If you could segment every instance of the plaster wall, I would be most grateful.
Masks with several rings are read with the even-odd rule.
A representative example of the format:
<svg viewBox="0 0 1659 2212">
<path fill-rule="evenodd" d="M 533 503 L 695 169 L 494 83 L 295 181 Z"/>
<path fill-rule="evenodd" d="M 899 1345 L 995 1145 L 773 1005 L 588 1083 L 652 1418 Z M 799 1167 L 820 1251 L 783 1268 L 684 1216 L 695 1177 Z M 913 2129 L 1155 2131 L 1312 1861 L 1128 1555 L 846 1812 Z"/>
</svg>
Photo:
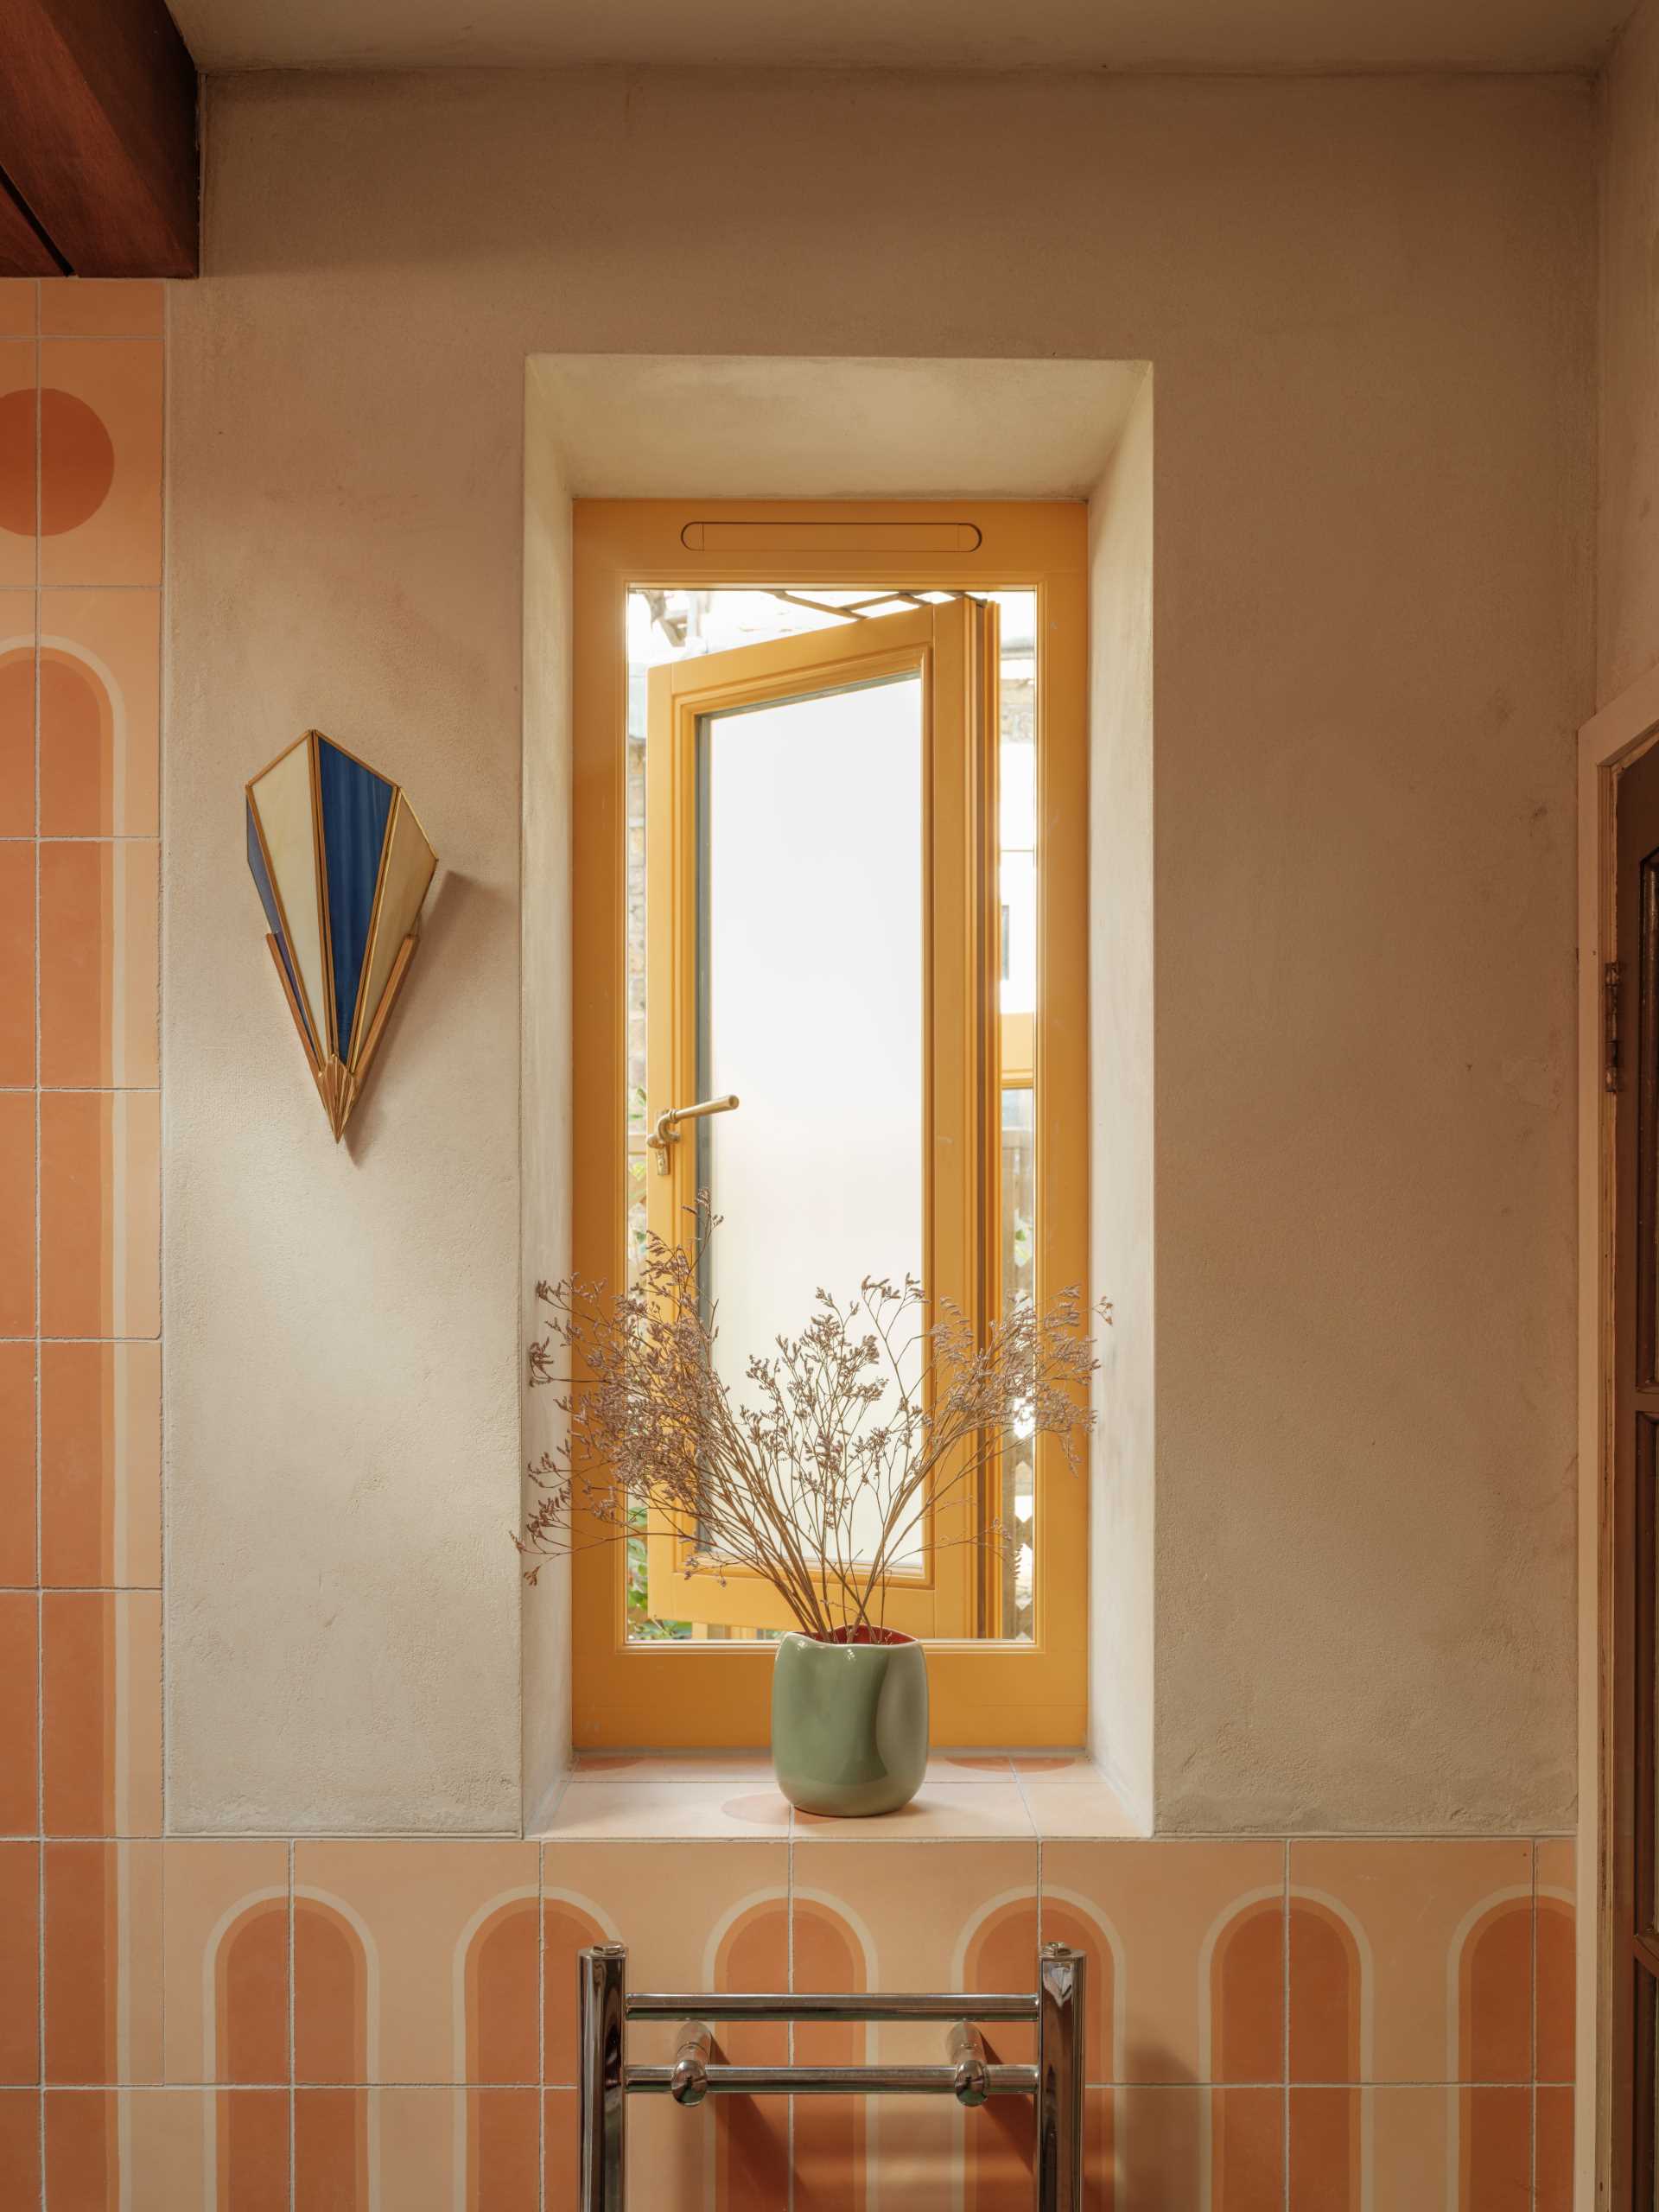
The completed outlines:
<svg viewBox="0 0 1659 2212">
<path fill-rule="evenodd" d="M 569 651 L 572 587 L 570 494 L 563 454 L 548 410 L 535 402 L 533 366 L 526 378 L 524 568 L 524 741 L 521 912 L 521 1159 L 523 1179 L 520 1344 L 541 1333 L 536 1284 L 559 1280 L 569 1272 L 571 1230 L 569 1164 L 572 1147 L 570 899 L 571 895 Z M 569 1567 L 564 1560 L 548 1560 L 521 1604 L 524 1684 L 522 1802 L 527 1827 L 543 1827 L 569 1769 L 570 1745 Z M 535 1466 L 563 1434 L 554 1389 L 521 1389 L 522 1438 L 525 1466 Z"/>
<path fill-rule="evenodd" d="M 1592 95 L 1576 81 L 1206 82 L 471 73 L 407 79 L 233 77 L 209 86 L 205 277 L 175 295 L 172 344 L 166 955 L 169 1818 L 181 1827 L 516 1827 L 519 1815 L 517 1338 L 520 1317 L 518 975 L 524 361 L 539 351 L 1036 355 L 1153 360 L 1157 379 L 1155 980 L 1155 1814 L 1167 1829 L 1554 1827 L 1572 1808 L 1571 734 L 1591 696 Z M 313 721 L 406 779 L 449 869 L 354 1150 L 333 1153 L 272 1004 L 237 842 L 241 779 Z"/>
<path fill-rule="evenodd" d="M 1113 1325 L 1102 1335 L 1090 1514 L 1091 1620 L 1090 1695 L 1091 1748 L 1133 1815 L 1150 1827 L 1154 1814 L 1156 1424 L 1154 1341 L 1154 378 L 1144 374 L 1119 441 L 1090 501 L 1090 852 L 1091 1284 L 1114 1300 Z"/>
<path fill-rule="evenodd" d="M 1653 512 L 1659 493 L 1659 9 L 1648 0 L 1633 16 L 1601 81 L 1601 202 L 1599 328 L 1600 473 L 1599 495 L 1597 704 L 1605 706 L 1659 659 L 1659 524 Z"/>
</svg>

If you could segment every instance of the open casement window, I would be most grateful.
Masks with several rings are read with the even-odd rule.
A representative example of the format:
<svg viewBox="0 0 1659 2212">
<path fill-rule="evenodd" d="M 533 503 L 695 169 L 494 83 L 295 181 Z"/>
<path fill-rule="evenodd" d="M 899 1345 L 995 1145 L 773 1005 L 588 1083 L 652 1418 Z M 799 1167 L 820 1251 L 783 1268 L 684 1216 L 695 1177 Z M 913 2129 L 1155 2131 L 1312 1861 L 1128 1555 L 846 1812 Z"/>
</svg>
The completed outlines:
<svg viewBox="0 0 1659 2212">
<path fill-rule="evenodd" d="M 806 1323 L 818 1284 L 845 1300 L 865 1274 L 915 1275 L 982 1327 L 1015 1295 L 1047 1302 L 1087 1281 L 1086 517 L 1082 504 L 576 501 L 574 516 L 573 1269 L 589 1283 L 625 1284 L 645 1230 L 683 1242 L 700 1191 L 721 1217 L 707 1282 L 721 1333 L 717 1358 L 740 1402 L 747 1357 Z M 987 1480 L 942 1499 L 887 1578 L 886 1620 L 926 1637 L 936 1745 L 1077 1745 L 1086 1735 L 1088 1484 L 1056 1442 L 1025 1440 Z M 770 1590 L 748 1573 L 706 1570 L 696 1526 L 642 1525 L 625 1549 L 579 1523 L 572 1568 L 573 1727 L 578 1748 L 761 1746 L 767 1740 L 772 1634 L 788 1624 Z M 969 1540 L 993 1518 L 1021 1532 L 1003 1558 Z M 674 1122 L 657 1147 L 661 1116 L 736 1094 L 734 1109 Z"/>
<path fill-rule="evenodd" d="M 658 1128 L 646 1179 L 650 1228 L 669 1243 L 695 1238 L 700 1193 L 721 1223 L 704 1266 L 704 1294 L 715 1310 L 719 1373 L 741 1402 L 747 1357 L 804 1325 L 819 1284 L 844 1300 L 867 1273 L 923 1282 L 931 1313 L 947 1301 L 983 1332 L 997 1294 L 993 1209 L 1000 1141 L 994 1031 L 999 957 L 995 791 L 998 730 L 996 607 L 966 596 L 833 629 L 712 654 L 651 671 L 647 753 L 649 1118 L 702 1104 L 724 1109 Z M 958 1492 L 926 1510 L 886 1588 L 886 1624 L 927 1638 L 982 1635 L 980 1560 L 969 1519 L 989 1506 Z M 751 1571 L 704 1562 L 696 1526 L 658 1520 L 648 1534 L 649 1601 L 652 1613 L 741 1630 L 791 1626 L 780 1597 Z"/>
</svg>

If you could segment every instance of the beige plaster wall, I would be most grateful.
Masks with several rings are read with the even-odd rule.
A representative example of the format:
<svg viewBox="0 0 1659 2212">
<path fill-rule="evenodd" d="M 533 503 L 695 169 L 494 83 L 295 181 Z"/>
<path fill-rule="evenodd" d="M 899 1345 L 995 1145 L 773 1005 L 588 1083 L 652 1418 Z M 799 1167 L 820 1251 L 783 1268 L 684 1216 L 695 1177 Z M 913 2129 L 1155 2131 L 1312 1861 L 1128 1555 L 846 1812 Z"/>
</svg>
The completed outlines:
<svg viewBox="0 0 1659 2212">
<path fill-rule="evenodd" d="M 1559 1826 L 1572 1809 L 1571 733 L 1590 696 L 1592 96 L 1580 83 L 812 79 L 482 73 L 409 79 L 232 78 L 209 88 L 205 278 L 177 295 L 173 344 L 167 1006 L 170 1779 L 187 1824 L 512 1826 L 518 1817 L 517 1586 L 504 1532 L 517 1502 L 518 772 L 523 364 L 533 351 L 1066 355 L 1153 360 L 1156 386 L 1156 1775 L 1160 1823 L 1176 1827 Z M 270 992 L 236 827 L 241 778 L 312 720 L 406 777 L 452 873 L 356 1158 L 331 1151 Z"/>
<path fill-rule="evenodd" d="M 1600 455 L 1599 513 L 1597 703 L 1604 706 L 1659 660 L 1659 519 L 1653 512 L 1659 492 L 1659 8 L 1649 0 L 1634 13 L 1601 81 Z"/>
<path fill-rule="evenodd" d="M 536 1284 L 567 1275 L 570 1264 L 572 1097 L 569 1042 L 571 1014 L 570 660 L 572 560 L 570 493 L 563 456 L 550 411 L 540 397 L 535 364 L 527 363 L 524 398 L 524 679 L 521 912 L 521 1342 L 543 1333 Z M 522 1598 L 524 1712 L 522 1799 L 527 1827 L 543 1827 L 569 1768 L 570 1743 L 569 1563 L 557 1558 L 541 1564 L 536 1586 Z M 565 1434 L 554 1386 L 530 1387 L 526 1373 L 521 1397 L 523 1449 L 527 1467 L 536 1466 Z"/>
<path fill-rule="evenodd" d="M 1090 547 L 1090 685 L 1091 1281 L 1114 1302 L 1112 1327 L 1103 1334 L 1090 1485 L 1090 1745 L 1128 1809 L 1147 1827 L 1154 1814 L 1156 1424 L 1154 1338 L 1154 374 L 1146 372 L 1114 454 L 1091 498 Z"/>
</svg>

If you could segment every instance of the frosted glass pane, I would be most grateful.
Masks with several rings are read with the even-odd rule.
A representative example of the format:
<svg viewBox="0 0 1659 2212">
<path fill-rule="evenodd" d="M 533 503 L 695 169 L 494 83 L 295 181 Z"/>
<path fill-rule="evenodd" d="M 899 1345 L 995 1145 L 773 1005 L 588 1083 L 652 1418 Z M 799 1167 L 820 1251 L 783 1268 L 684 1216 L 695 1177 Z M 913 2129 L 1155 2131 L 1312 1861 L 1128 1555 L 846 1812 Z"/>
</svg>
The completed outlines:
<svg viewBox="0 0 1659 2212">
<path fill-rule="evenodd" d="M 720 1371 L 739 1402 L 752 1395 L 744 1373 L 749 1357 L 805 1325 L 817 1286 L 846 1300 L 866 1274 L 922 1274 L 924 1223 L 924 871 L 922 702 L 919 678 L 911 677 L 704 720 L 700 727 L 700 1095 L 738 1094 L 741 1109 L 700 1125 L 700 1179 L 721 1217 L 710 1283 L 718 1309 Z M 874 1529 L 857 1532 L 865 1556 Z"/>
</svg>

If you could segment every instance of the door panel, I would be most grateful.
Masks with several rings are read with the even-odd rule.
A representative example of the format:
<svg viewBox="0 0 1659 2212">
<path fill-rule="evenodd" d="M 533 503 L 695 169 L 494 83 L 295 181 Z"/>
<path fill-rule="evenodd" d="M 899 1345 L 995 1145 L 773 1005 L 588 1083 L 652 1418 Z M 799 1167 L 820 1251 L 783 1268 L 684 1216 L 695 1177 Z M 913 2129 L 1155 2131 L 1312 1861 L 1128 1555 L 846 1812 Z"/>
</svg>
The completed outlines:
<svg viewBox="0 0 1659 2212">
<path fill-rule="evenodd" d="M 1656 1928 L 1655 1726 L 1656 1722 L 1656 1439 L 1659 1437 L 1659 1387 L 1656 1387 L 1656 1235 L 1659 1233 L 1659 751 L 1649 751 L 1621 773 L 1617 788 L 1617 1003 L 1620 1061 L 1615 1082 L 1613 1627 L 1616 1710 L 1613 1862 L 1615 2011 L 1620 2047 L 1616 2057 L 1615 2202 L 1647 2209 L 1654 2202 L 1655 2050 L 1653 2011 L 1659 1946 Z"/>
</svg>

